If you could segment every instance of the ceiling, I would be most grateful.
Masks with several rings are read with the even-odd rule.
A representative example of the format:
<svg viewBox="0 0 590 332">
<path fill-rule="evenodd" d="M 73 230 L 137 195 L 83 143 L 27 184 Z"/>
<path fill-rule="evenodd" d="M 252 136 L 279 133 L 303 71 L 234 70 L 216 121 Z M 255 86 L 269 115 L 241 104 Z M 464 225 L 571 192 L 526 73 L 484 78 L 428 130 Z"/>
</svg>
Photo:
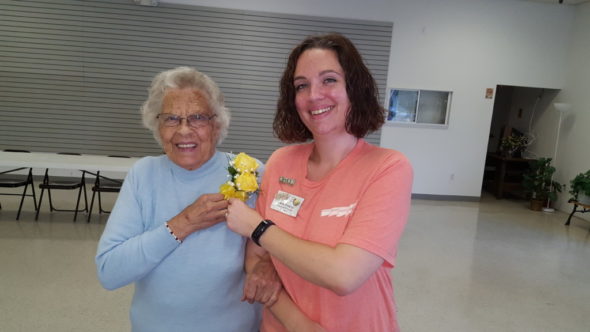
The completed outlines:
<svg viewBox="0 0 590 332">
<path fill-rule="evenodd" d="M 576 5 L 578 4 L 590 2 L 590 0 L 563 0 L 563 4 L 568 5 Z M 527 1 L 543 3 L 549 3 L 558 4 L 561 2 L 558 0 L 525 0 Z"/>
</svg>

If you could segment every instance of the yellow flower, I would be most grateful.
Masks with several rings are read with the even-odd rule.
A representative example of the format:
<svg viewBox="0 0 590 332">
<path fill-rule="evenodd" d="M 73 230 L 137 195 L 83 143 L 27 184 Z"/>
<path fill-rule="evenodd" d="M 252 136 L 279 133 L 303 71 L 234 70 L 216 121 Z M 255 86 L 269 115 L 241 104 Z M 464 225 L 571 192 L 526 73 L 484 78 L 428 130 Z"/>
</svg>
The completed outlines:
<svg viewBox="0 0 590 332">
<path fill-rule="evenodd" d="M 259 166 L 258 162 L 253 158 L 244 153 L 240 153 L 233 159 L 235 160 L 229 162 L 228 169 L 230 180 L 223 184 L 219 187 L 220 193 L 223 194 L 225 199 L 237 198 L 243 201 L 248 200 L 250 194 L 257 192 L 259 186 L 257 180 L 258 173 L 257 169 Z"/>
<path fill-rule="evenodd" d="M 245 191 L 241 190 L 236 190 L 233 185 L 227 184 L 229 183 L 225 183 L 220 186 L 220 193 L 224 195 L 224 199 L 237 198 L 243 201 L 246 201 L 249 197 L 249 193 Z"/>
<path fill-rule="evenodd" d="M 224 195 L 224 199 L 226 199 L 233 198 L 235 195 L 236 190 L 235 190 L 234 186 L 231 185 L 227 183 L 225 183 L 220 186 L 220 193 Z"/>
<path fill-rule="evenodd" d="M 242 152 L 237 155 L 234 160 L 233 163 L 234 168 L 239 172 L 254 172 L 259 166 L 256 160 L 253 158 Z"/>
<path fill-rule="evenodd" d="M 238 176 L 235 180 L 236 185 L 239 190 L 242 191 L 249 192 L 253 192 L 257 190 L 258 189 L 258 185 L 256 177 L 253 173 L 246 172 L 239 175 Z"/>
<path fill-rule="evenodd" d="M 239 190 L 240 191 L 236 191 L 234 195 L 234 198 L 237 198 L 245 202 L 249 198 L 249 194 L 247 192 Z"/>
</svg>

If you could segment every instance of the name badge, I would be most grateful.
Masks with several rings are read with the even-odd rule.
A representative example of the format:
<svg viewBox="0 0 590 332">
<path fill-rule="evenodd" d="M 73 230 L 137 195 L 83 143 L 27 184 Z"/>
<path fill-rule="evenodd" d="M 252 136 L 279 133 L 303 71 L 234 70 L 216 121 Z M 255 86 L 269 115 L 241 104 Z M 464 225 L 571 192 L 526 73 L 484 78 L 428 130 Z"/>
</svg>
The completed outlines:
<svg viewBox="0 0 590 332">
<path fill-rule="evenodd" d="M 272 202 L 270 208 L 290 216 L 295 217 L 297 214 L 304 200 L 304 198 L 282 191 L 278 191 L 275 196 Z"/>
</svg>

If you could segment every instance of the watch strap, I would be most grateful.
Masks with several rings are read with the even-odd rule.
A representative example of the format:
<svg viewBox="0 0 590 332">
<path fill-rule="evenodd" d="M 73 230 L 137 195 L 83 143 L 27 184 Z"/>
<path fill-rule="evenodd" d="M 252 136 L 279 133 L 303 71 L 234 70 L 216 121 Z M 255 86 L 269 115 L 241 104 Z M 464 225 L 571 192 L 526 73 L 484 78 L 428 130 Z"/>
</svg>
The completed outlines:
<svg viewBox="0 0 590 332">
<path fill-rule="evenodd" d="M 252 238 L 253 242 L 260 246 L 259 242 L 260 238 L 266 231 L 270 226 L 275 225 L 275 223 L 268 219 L 264 219 L 266 220 L 262 220 L 254 230 L 251 235 L 251 240 Z"/>
</svg>

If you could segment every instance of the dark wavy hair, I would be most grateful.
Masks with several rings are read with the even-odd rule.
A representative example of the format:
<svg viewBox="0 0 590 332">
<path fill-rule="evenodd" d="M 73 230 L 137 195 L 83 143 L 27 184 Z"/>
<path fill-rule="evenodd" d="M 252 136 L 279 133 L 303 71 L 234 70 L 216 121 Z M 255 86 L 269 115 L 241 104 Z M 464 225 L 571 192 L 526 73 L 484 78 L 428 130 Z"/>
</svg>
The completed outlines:
<svg viewBox="0 0 590 332">
<path fill-rule="evenodd" d="M 304 142 L 313 138 L 311 133 L 300 119 L 295 106 L 295 96 L 294 75 L 299 57 L 307 50 L 317 48 L 334 51 L 345 74 L 346 90 L 351 105 L 345 123 L 347 132 L 358 138 L 363 137 L 369 133 L 377 130 L 384 124 L 385 111 L 379 102 L 379 95 L 375 81 L 357 49 L 349 39 L 336 33 L 313 36 L 307 38 L 292 50 L 280 82 L 280 94 L 277 106 L 277 111 L 273 123 L 273 128 L 276 136 L 282 141 L 286 143 Z"/>
</svg>

